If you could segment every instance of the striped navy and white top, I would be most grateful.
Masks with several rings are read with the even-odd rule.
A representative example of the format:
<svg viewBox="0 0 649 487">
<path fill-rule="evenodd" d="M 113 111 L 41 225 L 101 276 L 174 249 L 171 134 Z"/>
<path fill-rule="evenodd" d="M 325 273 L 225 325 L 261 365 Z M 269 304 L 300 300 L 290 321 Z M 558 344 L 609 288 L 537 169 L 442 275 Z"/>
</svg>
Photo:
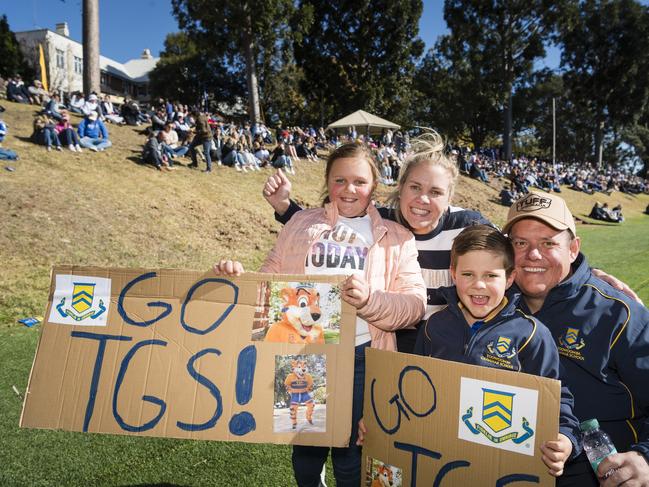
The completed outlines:
<svg viewBox="0 0 649 487">
<path fill-rule="evenodd" d="M 452 285 L 450 270 L 450 252 L 453 241 L 458 234 L 466 227 L 477 224 L 492 224 L 478 212 L 457 207 L 450 206 L 442 216 L 436 228 L 427 234 L 415 235 L 416 244 L 418 251 L 418 259 L 427 288 L 427 307 L 424 321 L 432 314 L 444 307 L 445 301 L 438 288 Z M 387 219 L 395 220 L 394 210 L 385 208 L 378 209 L 382 216 Z"/>
</svg>

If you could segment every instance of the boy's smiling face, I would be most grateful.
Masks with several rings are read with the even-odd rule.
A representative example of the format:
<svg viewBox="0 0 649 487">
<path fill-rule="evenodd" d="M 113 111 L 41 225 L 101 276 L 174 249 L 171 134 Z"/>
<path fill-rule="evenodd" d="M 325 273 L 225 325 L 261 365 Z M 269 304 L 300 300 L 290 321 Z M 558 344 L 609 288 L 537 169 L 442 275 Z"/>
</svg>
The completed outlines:
<svg viewBox="0 0 649 487">
<path fill-rule="evenodd" d="M 506 290 L 512 285 L 515 275 L 514 271 L 507 277 L 503 258 L 500 254 L 484 250 L 476 250 L 457 257 L 456 267 L 451 269 L 451 273 L 456 286 L 458 298 L 464 306 L 463 312 L 469 325 L 479 320 L 485 319 L 502 301 Z"/>
</svg>

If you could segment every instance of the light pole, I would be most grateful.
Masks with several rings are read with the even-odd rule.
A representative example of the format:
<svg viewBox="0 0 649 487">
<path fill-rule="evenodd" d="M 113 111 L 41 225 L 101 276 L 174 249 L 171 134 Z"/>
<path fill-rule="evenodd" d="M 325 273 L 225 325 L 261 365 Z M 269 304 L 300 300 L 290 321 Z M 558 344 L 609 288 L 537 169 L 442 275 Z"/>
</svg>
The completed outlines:
<svg viewBox="0 0 649 487">
<path fill-rule="evenodd" d="M 553 169 L 556 165 L 556 100 L 554 96 L 552 99 L 552 121 L 553 125 L 552 140 L 552 159 Z"/>
</svg>

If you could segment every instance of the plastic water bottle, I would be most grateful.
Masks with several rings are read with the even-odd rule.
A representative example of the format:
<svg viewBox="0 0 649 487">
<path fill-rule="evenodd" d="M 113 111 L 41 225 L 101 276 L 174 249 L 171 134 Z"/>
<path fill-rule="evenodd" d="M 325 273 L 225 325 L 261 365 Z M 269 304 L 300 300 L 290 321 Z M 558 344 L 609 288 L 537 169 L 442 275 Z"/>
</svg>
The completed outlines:
<svg viewBox="0 0 649 487">
<path fill-rule="evenodd" d="M 594 471 L 597 473 L 598 467 L 602 460 L 608 456 L 618 452 L 607 433 L 600 429 L 599 423 L 597 419 L 591 419 L 581 423 L 580 428 L 583 433 L 583 447 Z"/>
</svg>

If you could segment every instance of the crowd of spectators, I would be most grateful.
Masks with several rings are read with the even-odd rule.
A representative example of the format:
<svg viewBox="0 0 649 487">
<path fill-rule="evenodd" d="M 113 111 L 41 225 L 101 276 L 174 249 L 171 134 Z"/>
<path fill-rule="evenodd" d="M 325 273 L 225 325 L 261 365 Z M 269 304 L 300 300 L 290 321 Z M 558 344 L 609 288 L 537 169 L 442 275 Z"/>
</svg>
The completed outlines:
<svg viewBox="0 0 649 487">
<path fill-rule="evenodd" d="M 485 182 L 489 181 L 489 175 L 506 179 L 510 183 L 500 192 L 501 204 L 508 206 L 519 197 L 529 192 L 530 186 L 550 192 L 561 192 L 562 186 L 588 194 L 599 192 L 609 195 L 615 191 L 631 194 L 649 193 L 649 182 L 627 170 L 608 164 L 601 168 L 590 162 L 558 162 L 554 164 L 540 159 L 521 156 L 515 157 L 509 162 L 496 158 L 497 151 L 491 149 L 474 151 L 454 149 L 457 155 L 461 172 L 471 177 Z"/>
<path fill-rule="evenodd" d="M 6 99 L 19 103 L 31 103 L 41 108 L 34 120 L 33 140 L 48 149 L 80 151 L 84 148 L 94 151 L 102 151 L 112 146 L 107 125 L 112 124 L 146 127 L 147 138 L 143 148 L 142 160 L 161 170 L 173 169 L 173 160 L 182 157 L 192 158 L 187 167 L 197 168 L 204 160 L 205 172 L 211 172 L 213 163 L 243 172 L 256 171 L 264 167 L 283 168 L 288 174 L 295 174 L 297 160 L 319 162 L 319 153 L 351 140 L 361 141 L 369 145 L 375 155 L 382 183 L 394 185 L 410 148 L 408 131 L 384 129 L 378 134 L 361 134 L 353 126 L 340 132 L 312 126 L 302 127 L 295 126 L 285 127 L 280 122 L 273 130 L 262 123 L 253 124 L 243 121 L 227 120 L 221 115 L 190 108 L 183 104 L 161 99 L 156 100 L 151 107 L 142 107 L 134 100 L 127 98 L 117 107 L 109 96 L 76 92 L 64 99 L 57 93 L 48 93 L 37 79 L 28 87 L 18 75 L 6 81 Z M 453 146 L 451 153 L 457 158 L 460 171 L 468 176 L 488 184 L 491 178 L 503 178 L 508 181 L 500 195 L 501 203 L 508 206 L 532 187 L 560 193 L 562 186 L 589 194 L 599 192 L 610 194 L 615 191 L 633 194 L 649 192 L 649 182 L 627 170 L 607 165 L 602 169 L 589 162 L 555 163 L 531 157 L 517 156 L 510 162 L 499 159 L 497 150 L 488 148 L 475 150 Z M 76 128 L 71 124 L 70 112 L 84 116 Z"/>
</svg>

